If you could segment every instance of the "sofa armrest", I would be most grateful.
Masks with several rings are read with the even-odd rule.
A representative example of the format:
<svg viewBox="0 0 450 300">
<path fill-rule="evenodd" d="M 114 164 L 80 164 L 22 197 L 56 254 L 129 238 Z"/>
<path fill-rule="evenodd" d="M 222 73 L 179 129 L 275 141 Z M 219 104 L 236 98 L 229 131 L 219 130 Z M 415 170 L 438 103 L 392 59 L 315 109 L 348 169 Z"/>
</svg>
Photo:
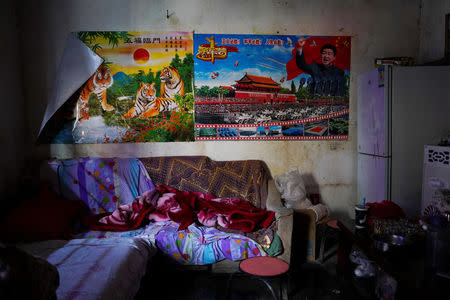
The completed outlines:
<svg viewBox="0 0 450 300">
<path fill-rule="evenodd" d="M 283 248 L 283 252 L 277 257 L 288 263 L 290 263 L 291 257 L 292 237 L 293 227 L 293 214 L 289 214 L 291 215 L 285 215 L 277 218 L 277 233 L 280 238 L 282 242 Z"/>
<path fill-rule="evenodd" d="M 276 187 L 274 183 L 273 179 L 269 179 L 268 184 L 268 194 L 266 202 L 266 209 L 270 210 L 275 212 L 275 216 L 277 221 L 277 233 L 280 238 L 282 242 L 283 248 L 283 253 L 277 257 L 288 263 L 290 262 L 291 254 L 292 235 L 293 229 L 293 210 L 289 208 L 284 207 L 281 201 L 281 196 Z"/>
</svg>

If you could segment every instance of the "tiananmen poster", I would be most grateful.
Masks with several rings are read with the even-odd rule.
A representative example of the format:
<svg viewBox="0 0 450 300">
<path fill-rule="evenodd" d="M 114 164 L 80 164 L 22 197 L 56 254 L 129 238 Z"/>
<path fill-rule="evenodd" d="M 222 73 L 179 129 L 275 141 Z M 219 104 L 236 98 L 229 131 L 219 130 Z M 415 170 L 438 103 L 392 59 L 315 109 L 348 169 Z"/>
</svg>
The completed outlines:
<svg viewBox="0 0 450 300">
<path fill-rule="evenodd" d="M 350 61 L 351 39 L 347 36 L 266 35 L 242 34 L 194 34 L 195 140 L 342 140 L 348 138 L 348 129 Z"/>
</svg>

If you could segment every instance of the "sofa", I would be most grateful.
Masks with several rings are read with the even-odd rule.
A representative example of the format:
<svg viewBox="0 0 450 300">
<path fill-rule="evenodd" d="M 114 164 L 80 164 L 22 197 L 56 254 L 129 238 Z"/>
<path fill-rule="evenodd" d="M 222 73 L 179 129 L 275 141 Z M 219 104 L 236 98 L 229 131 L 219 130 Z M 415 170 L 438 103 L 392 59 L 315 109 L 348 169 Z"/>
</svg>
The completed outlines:
<svg viewBox="0 0 450 300">
<path fill-rule="evenodd" d="M 246 200 L 256 207 L 270 210 L 275 212 L 276 223 L 277 227 L 276 232 L 280 237 L 283 250 L 277 257 L 289 263 L 291 259 L 291 245 L 293 225 L 293 211 L 284 207 L 267 166 L 263 161 L 255 160 L 227 161 L 215 161 L 205 156 L 173 156 L 171 157 L 161 157 L 141 158 L 155 185 L 163 184 L 186 191 L 206 192 L 221 197 L 235 197 Z M 223 260 L 207 266 L 213 272 L 233 272 L 237 270 L 239 261 Z"/>
<path fill-rule="evenodd" d="M 148 229 L 152 223 L 126 231 L 99 231 L 86 228 L 86 216 L 104 213 L 109 215 L 115 207 L 128 204 L 122 200 L 134 203 L 147 188 L 167 186 L 185 193 L 198 195 L 211 194 L 221 199 L 236 198 L 245 200 L 261 211 L 273 211 L 275 217 L 271 226 L 273 233 L 270 239 L 273 245 L 278 236 L 279 244 L 274 256 L 290 263 L 293 226 L 293 211 L 284 207 L 269 171 L 264 162 L 256 160 L 228 161 L 215 161 L 205 156 L 176 156 L 172 157 L 153 157 L 134 159 L 103 158 L 45 161 L 40 173 L 41 179 L 51 183 L 42 189 L 41 193 L 18 206 L 2 221 L 1 240 L 8 247 L 14 247 L 32 256 L 44 259 L 57 268 L 59 275 L 59 283 L 56 295 L 58 299 L 71 298 L 79 299 L 100 298 L 129 299 L 136 294 L 141 279 L 147 271 L 148 264 L 157 251 L 165 251 L 182 245 L 179 255 L 173 251 L 171 258 L 185 268 L 194 267 L 189 262 L 194 262 L 214 272 L 233 272 L 237 270 L 239 261 L 247 257 L 263 255 L 270 250 L 269 245 L 256 242 L 257 238 L 249 233 L 237 233 L 235 229 L 222 227 L 228 237 L 218 242 L 229 239 L 243 247 L 237 256 L 218 256 L 217 261 L 202 252 L 202 258 L 198 260 L 187 259 L 183 251 L 189 251 L 189 247 L 173 240 L 161 247 L 165 239 L 158 238 L 162 230 Z M 165 221 L 171 224 L 169 237 L 195 235 L 197 224 L 191 224 L 182 233 L 173 221 Z M 261 241 L 266 241 L 268 233 L 264 230 Z M 81 180 L 86 180 L 86 185 L 81 188 Z"/>
</svg>

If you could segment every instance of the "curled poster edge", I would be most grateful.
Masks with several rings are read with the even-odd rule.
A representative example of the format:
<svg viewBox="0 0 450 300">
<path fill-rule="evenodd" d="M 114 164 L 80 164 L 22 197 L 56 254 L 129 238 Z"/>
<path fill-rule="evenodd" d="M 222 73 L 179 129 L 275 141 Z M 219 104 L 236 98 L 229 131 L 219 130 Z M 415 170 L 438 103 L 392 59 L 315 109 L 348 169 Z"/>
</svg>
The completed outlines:
<svg viewBox="0 0 450 300">
<path fill-rule="evenodd" d="M 53 86 L 51 95 L 47 104 L 45 112 L 42 121 L 38 136 L 39 137 L 46 124 L 57 110 L 87 81 L 102 63 L 103 59 L 94 52 L 74 35 L 72 32 L 67 38 L 64 51 L 62 57 Z"/>
</svg>

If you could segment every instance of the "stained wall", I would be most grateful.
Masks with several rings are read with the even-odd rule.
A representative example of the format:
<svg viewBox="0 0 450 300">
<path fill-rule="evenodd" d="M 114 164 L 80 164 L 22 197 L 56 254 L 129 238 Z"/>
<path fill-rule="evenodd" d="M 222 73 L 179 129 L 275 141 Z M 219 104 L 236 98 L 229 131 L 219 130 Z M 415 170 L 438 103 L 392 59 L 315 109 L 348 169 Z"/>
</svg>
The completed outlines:
<svg viewBox="0 0 450 300">
<path fill-rule="evenodd" d="M 419 48 L 418 63 L 428 63 L 440 60 L 445 56 L 445 15 L 450 13 L 450 0 L 438 0 L 428 1 L 424 0 L 421 4 L 421 11 L 419 33 L 420 38 L 419 41 Z"/>
<path fill-rule="evenodd" d="M 320 193 L 323 201 L 330 207 L 333 213 L 351 214 L 353 204 L 357 201 L 356 196 L 356 76 L 374 67 L 374 58 L 392 56 L 417 56 L 419 51 L 419 27 L 421 12 L 421 0 L 372 1 L 368 0 L 354 0 L 280 1 L 272 0 L 250 1 L 186 0 L 182 1 L 170 0 L 159 1 L 81 0 L 52 1 L 26 1 L 21 10 L 22 41 L 27 54 L 24 68 L 26 112 L 27 125 L 26 132 L 28 156 L 37 149 L 38 156 L 64 158 L 87 156 L 105 156 L 138 157 L 162 155 L 207 155 L 216 160 L 235 159 L 263 159 L 267 164 L 274 176 L 295 168 L 305 175 L 308 185 Z M 160 31 L 177 30 L 210 33 L 301 34 L 316 35 L 352 35 L 351 87 L 350 92 L 350 129 L 348 141 L 234 142 L 229 141 L 217 142 L 156 143 L 136 144 L 62 145 L 40 146 L 36 148 L 33 143 L 39 129 L 67 34 L 79 30 L 141 30 Z"/>
</svg>

